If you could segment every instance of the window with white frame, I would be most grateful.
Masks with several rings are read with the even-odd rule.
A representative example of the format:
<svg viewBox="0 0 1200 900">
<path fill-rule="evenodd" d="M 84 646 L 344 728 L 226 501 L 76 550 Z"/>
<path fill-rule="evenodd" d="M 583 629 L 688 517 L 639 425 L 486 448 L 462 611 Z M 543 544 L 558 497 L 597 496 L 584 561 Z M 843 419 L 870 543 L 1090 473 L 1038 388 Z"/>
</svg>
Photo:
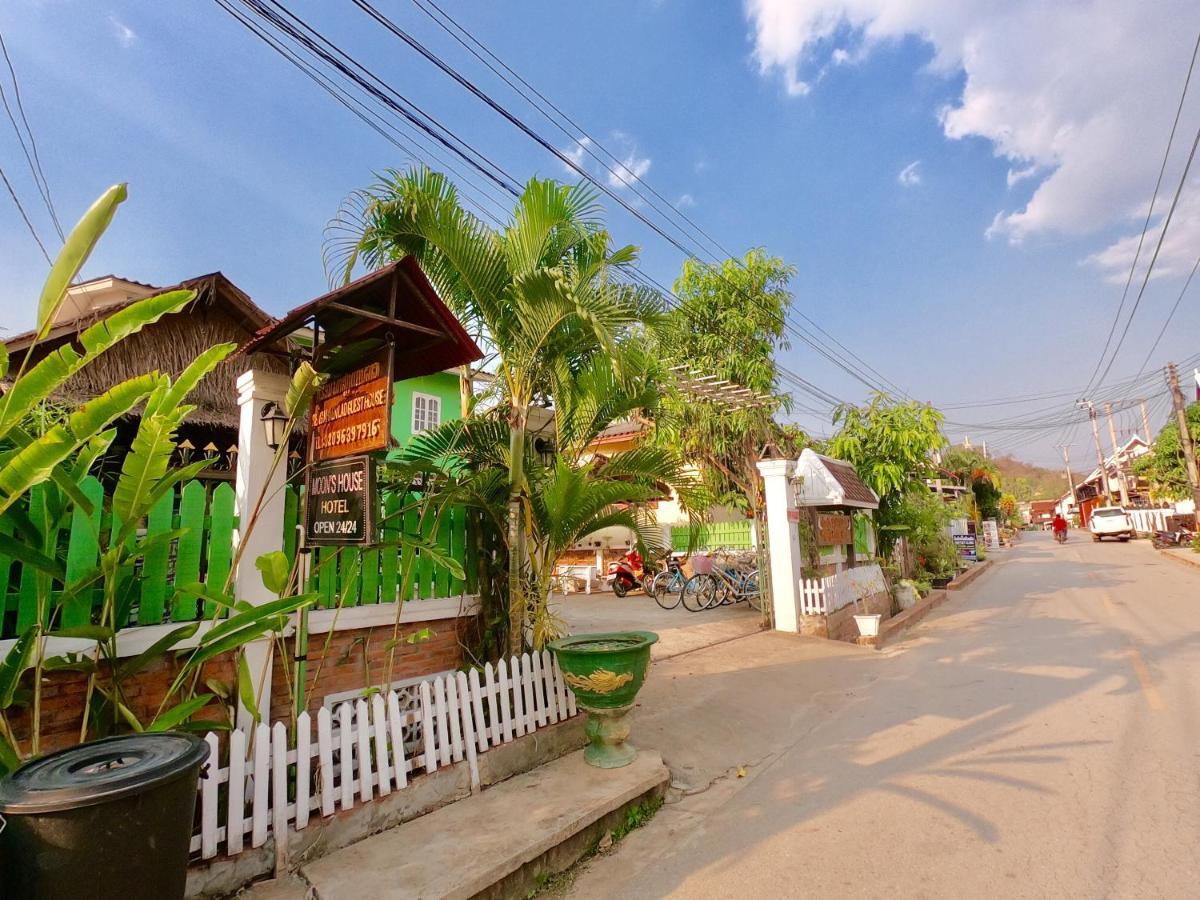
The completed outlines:
<svg viewBox="0 0 1200 900">
<path fill-rule="evenodd" d="M 414 393 L 412 411 L 412 432 L 415 434 L 437 428 L 440 424 L 440 397 L 418 393 Z"/>
</svg>

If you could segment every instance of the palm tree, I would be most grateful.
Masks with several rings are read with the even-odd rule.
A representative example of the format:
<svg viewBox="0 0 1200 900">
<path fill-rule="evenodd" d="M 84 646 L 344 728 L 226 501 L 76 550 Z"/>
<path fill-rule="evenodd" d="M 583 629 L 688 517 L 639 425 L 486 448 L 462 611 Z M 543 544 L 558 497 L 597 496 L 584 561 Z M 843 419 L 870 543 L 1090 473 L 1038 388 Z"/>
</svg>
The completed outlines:
<svg viewBox="0 0 1200 900">
<path fill-rule="evenodd" d="M 659 296 L 620 277 L 637 259 L 632 245 L 613 250 L 600 221 L 597 195 L 588 188 L 532 178 L 518 199 L 509 223 L 494 229 L 464 209 L 451 182 L 440 174 L 421 167 L 406 173 L 387 171 L 377 184 L 350 197 L 332 224 L 326 263 L 336 279 L 347 281 L 360 261 L 374 268 L 410 255 L 417 259 L 441 295 L 468 328 L 492 350 L 508 428 L 506 539 L 509 551 L 509 643 L 515 649 L 521 645 L 527 606 L 522 570 L 527 558 L 525 517 L 531 514 L 527 412 L 536 398 L 548 396 L 601 353 L 619 370 L 625 357 L 620 341 L 660 312 Z"/>
<path fill-rule="evenodd" d="M 521 466 L 528 489 L 523 522 L 528 533 L 521 587 L 529 605 L 519 620 L 523 641 L 527 627 L 534 647 L 539 649 L 560 632 L 560 625 L 549 611 L 548 601 L 555 564 L 563 553 L 593 533 L 612 526 L 630 529 L 645 552 L 653 554 L 662 550 L 663 537 L 647 504 L 674 492 L 688 511 L 706 510 L 709 501 L 678 453 L 666 447 L 643 446 L 604 457 L 588 452 L 593 439 L 613 421 L 653 404 L 655 394 L 650 374 L 621 377 L 599 356 L 565 382 L 557 382 L 554 409 L 560 441 L 553 459 L 543 460 L 527 446 Z M 484 415 L 453 422 L 416 437 L 399 454 L 390 474 L 404 484 L 420 472 L 431 497 L 434 517 L 450 506 L 463 505 L 480 509 L 499 526 L 505 518 L 512 423 L 505 417 Z"/>
</svg>

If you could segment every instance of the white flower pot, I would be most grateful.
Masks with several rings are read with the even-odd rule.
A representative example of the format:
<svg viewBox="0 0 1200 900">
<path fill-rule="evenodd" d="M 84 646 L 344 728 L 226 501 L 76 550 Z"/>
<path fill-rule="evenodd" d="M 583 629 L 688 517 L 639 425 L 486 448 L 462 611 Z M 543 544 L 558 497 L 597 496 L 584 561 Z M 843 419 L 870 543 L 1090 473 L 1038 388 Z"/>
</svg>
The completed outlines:
<svg viewBox="0 0 1200 900">
<path fill-rule="evenodd" d="M 879 614 L 871 615 L 855 615 L 854 617 L 861 637 L 877 637 L 879 632 L 879 627 L 882 616 Z"/>
</svg>

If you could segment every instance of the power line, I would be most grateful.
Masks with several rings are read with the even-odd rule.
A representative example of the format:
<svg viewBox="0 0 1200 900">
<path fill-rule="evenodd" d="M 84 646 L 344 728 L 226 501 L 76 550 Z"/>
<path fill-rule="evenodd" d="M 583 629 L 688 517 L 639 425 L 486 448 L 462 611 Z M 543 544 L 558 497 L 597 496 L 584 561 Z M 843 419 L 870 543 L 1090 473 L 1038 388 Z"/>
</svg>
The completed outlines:
<svg viewBox="0 0 1200 900">
<path fill-rule="evenodd" d="M 399 103 L 413 105 L 397 91 L 294 14 L 283 10 L 301 28 L 313 37 L 308 37 L 267 9 L 257 0 L 241 0 L 242 4 L 322 60 L 394 112 L 400 112 Z M 480 152 L 450 133 L 461 146 L 452 150 L 473 168 L 489 176 L 489 180 L 504 188 L 509 195 L 517 196 L 516 180 Z M 266 39 L 261 29 L 253 28 L 246 18 L 237 14 L 225 0 L 216 0 L 219 6 L 312 78 L 313 72 L 277 42 Z M 835 405 L 843 401 L 781 366 L 776 366 L 782 378 L 824 402 Z M 447 141 L 436 134 L 436 130 L 445 128 L 431 116 L 421 111 L 427 120 L 422 126 L 422 130 L 428 131 L 444 145 L 449 146 Z M 327 79 L 313 78 L 317 83 L 338 98 L 336 91 L 332 91 Z M 659 284 L 659 289 L 679 302 L 678 297 Z M 364 83 L 364 77 L 363 73 L 377 83 L 373 86 Z M 317 46 L 318 42 L 324 44 L 327 50 Z"/>
<path fill-rule="evenodd" d="M 0 99 L 31 171 L 36 186 L 46 207 L 60 241 L 65 241 L 65 236 L 51 198 L 49 186 L 42 167 L 35 139 L 23 106 L 18 78 L 4 41 L 2 33 L 0 33 L 0 52 L 3 56 L 11 78 L 14 98 L 18 113 L 28 138 L 28 147 L 14 116 L 3 87 L 0 85 Z"/>
<path fill-rule="evenodd" d="M 366 0 L 352 0 L 362 11 L 553 156 L 583 179 L 589 182 L 651 230 L 686 256 L 696 255 L 624 198 L 610 186 L 597 179 L 576 161 L 534 130 L 530 126 L 438 56 L 421 42 L 382 13 Z M 872 390 L 880 390 L 879 386 L 864 375 L 861 370 L 847 364 L 787 320 L 785 315 L 782 324 L 785 328 L 789 326 L 800 339 L 821 355 Z M 286 9 L 276 0 L 267 0 L 279 9 Z M 682 234 L 687 235 L 678 225 L 673 225 Z M 738 290 L 737 286 L 727 281 L 733 289 Z M 738 258 L 727 253 L 733 260 Z"/>
<path fill-rule="evenodd" d="M 12 200 L 31 235 L 41 251 L 48 264 L 53 265 L 52 260 L 24 208 L 4 170 L 0 167 L 0 178 L 4 183 Z"/>
<path fill-rule="evenodd" d="M 433 0 L 412 0 L 415 6 L 539 112 L 565 136 L 576 144 L 607 171 L 662 215 L 678 217 L 723 257 L 740 262 L 737 256 L 690 217 L 667 199 L 643 178 L 635 176 L 632 183 L 624 177 L 629 168 L 602 143 L 527 80 L 520 75 Z M 882 382 L 906 397 L 905 391 L 856 354 L 802 311 L 795 308 L 796 314 Z M 611 160 L 612 164 L 607 163 L 592 151 L 593 146 Z M 670 213 L 664 212 L 655 199 L 669 207 Z M 644 187 L 654 199 L 641 192 L 639 186 Z M 354 0 L 362 9 L 370 4 Z M 436 10 L 438 15 L 431 13 L 425 4 Z M 556 114 L 551 116 L 546 107 Z"/>
<path fill-rule="evenodd" d="M 1096 381 L 1096 375 L 1103 363 L 1122 313 L 1150 223 L 1190 84 L 1200 47 L 1200 34 L 1198 34 L 1187 72 L 1147 214 L 1118 308 L 1103 350 L 1088 383 L 1089 390 L 1094 383 L 1101 383 L 1113 364 L 1136 313 L 1163 242 L 1189 169 L 1196 150 L 1196 141 L 1200 141 L 1200 129 L 1198 131 L 1169 211 L 1161 229 L 1154 253 L 1121 337 L 1113 351 L 1103 375 Z"/>
</svg>

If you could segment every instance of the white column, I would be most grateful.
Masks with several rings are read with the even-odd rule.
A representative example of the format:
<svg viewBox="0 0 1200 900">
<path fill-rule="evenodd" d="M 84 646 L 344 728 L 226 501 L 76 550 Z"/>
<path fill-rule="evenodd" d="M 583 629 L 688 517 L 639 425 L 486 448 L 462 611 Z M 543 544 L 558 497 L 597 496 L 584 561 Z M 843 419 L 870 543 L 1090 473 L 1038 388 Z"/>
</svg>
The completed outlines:
<svg viewBox="0 0 1200 900">
<path fill-rule="evenodd" d="M 243 545 L 234 583 L 234 594 L 237 599 L 257 605 L 277 599 L 263 584 L 254 562 L 261 554 L 283 549 L 286 459 L 271 471 L 276 452 L 268 446 L 261 416 L 264 405 L 270 402 L 283 406 L 290 381 L 286 375 L 251 370 L 238 377 L 239 433 L 235 490 L 239 526 L 234 546 Z M 271 640 L 260 640 L 247 645 L 245 649 L 248 666 L 255 689 L 256 706 L 265 720 L 269 718 L 273 646 Z M 237 724 L 239 728 L 250 728 L 251 716 L 239 705 Z M 253 526 L 246 532 L 260 498 L 264 498 Z"/>
<path fill-rule="evenodd" d="M 795 460 L 778 459 L 758 461 L 757 467 L 764 480 L 764 490 L 766 510 L 766 528 L 770 562 L 770 577 L 775 629 L 794 633 L 799 632 L 801 611 L 799 582 L 802 574 L 802 561 L 798 524 L 788 514 L 796 510 L 792 482 L 796 464 Z"/>
</svg>

